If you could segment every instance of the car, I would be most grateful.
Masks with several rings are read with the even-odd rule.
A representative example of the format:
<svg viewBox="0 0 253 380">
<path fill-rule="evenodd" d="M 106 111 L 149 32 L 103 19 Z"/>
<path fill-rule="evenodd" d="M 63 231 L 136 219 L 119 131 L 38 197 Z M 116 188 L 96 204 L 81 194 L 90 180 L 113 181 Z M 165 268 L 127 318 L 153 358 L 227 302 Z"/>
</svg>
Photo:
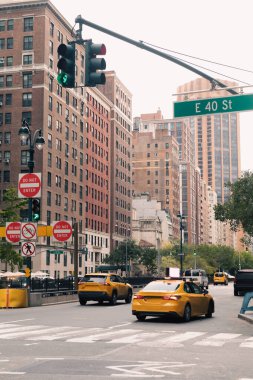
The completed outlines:
<svg viewBox="0 0 253 380">
<path fill-rule="evenodd" d="M 207 290 L 202 288 L 192 281 L 180 279 L 175 280 L 165 279 L 161 280 L 152 281 L 136 294 L 134 295 L 132 305 L 132 313 L 140 321 L 144 321 L 147 316 L 156 316 L 160 317 L 167 316 L 175 316 L 187 322 L 193 317 L 204 315 L 208 318 L 211 318 L 215 310 L 214 300 Z"/>
<path fill-rule="evenodd" d="M 79 301 L 81 305 L 85 305 L 89 300 L 97 301 L 102 304 L 104 300 L 105 301 L 109 301 L 110 305 L 114 305 L 118 302 L 116 301 L 122 299 L 127 303 L 131 303 L 132 300 L 133 290 L 131 285 L 125 282 L 125 280 L 120 276 L 116 274 L 110 273 L 95 273 L 85 275 L 80 281 L 78 285 L 78 293 Z"/>
<path fill-rule="evenodd" d="M 228 277 L 227 273 L 223 272 L 215 272 L 214 275 L 213 280 L 213 284 L 216 285 L 221 284 L 225 285 L 228 285 Z"/>
<path fill-rule="evenodd" d="M 240 293 L 251 292 L 253 291 L 253 269 L 241 269 L 243 270 L 238 270 L 235 276 L 234 281 L 234 296 L 238 296 Z"/>
<path fill-rule="evenodd" d="M 203 287 L 204 288 L 208 289 L 208 277 L 204 269 L 186 269 L 183 275 L 184 278 L 188 280 L 192 280 L 194 282 L 198 285 Z"/>
</svg>

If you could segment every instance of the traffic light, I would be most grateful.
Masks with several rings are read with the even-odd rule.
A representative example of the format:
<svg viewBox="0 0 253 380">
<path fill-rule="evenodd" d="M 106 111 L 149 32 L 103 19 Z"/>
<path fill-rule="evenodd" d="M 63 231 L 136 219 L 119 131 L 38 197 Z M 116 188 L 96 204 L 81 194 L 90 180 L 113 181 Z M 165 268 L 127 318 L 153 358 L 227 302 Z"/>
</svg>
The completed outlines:
<svg viewBox="0 0 253 380">
<path fill-rule="evenodd" d="M 41 214 L 40 216 L 41 212 L 41 204 L 40 199 L 34 198 L 32 200 L 32 221 L 36 222 L 40 220 Z"/>
<path fill-rule="evenodd" d="M 57 80 L 59 84 L 66 88 L 74 88 L 75 86 L 75 43 L 70 43 L 66 45 L 61 43 L 58 47 L 57 51 L 58 53 L 61 57 L 57 63 L 57 67 L 61 70 L 57 77 Z"/>
<path fill-rule="evenodd" d="M 92 40 L 88 40 L 85 45 L 85 87 L 94 87 L 99 84 L 105 84 L 106 80 L 105 73 L 97 70 L 104 70 L 106 67 L 106 62 L 104 58 L 97 58 L 97 55 L 106 55 L 106 46 L 103 44 L 96 44 L 92 43 Z"/>
</svg>

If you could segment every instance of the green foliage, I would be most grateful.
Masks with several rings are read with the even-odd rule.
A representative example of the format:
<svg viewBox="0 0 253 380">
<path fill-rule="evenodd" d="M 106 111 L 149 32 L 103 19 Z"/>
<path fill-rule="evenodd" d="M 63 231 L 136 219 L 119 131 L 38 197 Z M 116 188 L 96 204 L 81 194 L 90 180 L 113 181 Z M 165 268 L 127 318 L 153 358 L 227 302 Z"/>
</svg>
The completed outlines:
<svg viewBox="0 0 253 380">
<path fill-rule="evenodd" d="M 243 173 L 242 177 L 232 184 L 233 183 L 227 183 L 226 185 L 230 190 L 231 194 L 229 200 L 223 204 L 219 204 L 214 207 L 215 213 L 215 217 L 217 220 L 229 222 L 232 230 L 236 231 L 238 227 L 242 226 L 245 232 L 252 236 L 253 236 L 253 174 L 249 170 Z"/>
<path fill-rule="evenodd" d="M 25 200 L 18 198 L 17 191 L 15 187 L 9 187 L 4 194 L 3 202 L 4 204 L 4 208 L 0 210 L 0 225 L 4 226 L 6 222 L 20 221 L 20 209 L 27 205 L 27 200 Z M 0 260 L 6 264 L 6 269 L 8 264 L 11 266 L 11 270 L 14 270 L 15 265 L 18 265 L 19 268 L 22 267 L 23 261 L 22 257 L 13 248 L 12 244 L 3 240 L 0 244 Z"/>
<path fill-rule="evenodd" d="M 23 264 L 23 260 L 19 253 L 14 250 L 11 243 L 7 242 L 1 242 L 0 245 L 0 260 L 6 264 L 6 268 L 7 270 L 7 265 L 10 265 L 11 269 L 12 272 L 17 264 L 19 269 L 21 269 Z"/>
<path fill-rule="evenodd" d="M 0 210 L 0 224 L 3 225 L 7 222 L 18 221 L 20 220 L 20 216 L 19 213 L 22 208 L 27 205 L 27 200 L 25 200 L 18 198 L 17 192 L 16 188 L 13 187 L 9 187 L 4 194 L 3 200 L 4 204 L 4 208 Z"/>
<path fill-rule="evenodd" d="M 155 274 L 157 270 L 157 257 L 158 253 L 156 249 L 154 248 L 142 248 L 141 250 L 141 254 L 139 258 L 139 263 L 146 267 L 148 274 Z"/>
</svg>

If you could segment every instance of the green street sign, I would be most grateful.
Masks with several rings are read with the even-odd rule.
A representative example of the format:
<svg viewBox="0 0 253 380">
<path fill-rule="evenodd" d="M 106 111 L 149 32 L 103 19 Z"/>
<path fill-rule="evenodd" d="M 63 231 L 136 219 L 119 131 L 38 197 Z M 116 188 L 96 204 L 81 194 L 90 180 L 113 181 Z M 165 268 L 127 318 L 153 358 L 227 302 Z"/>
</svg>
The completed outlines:
<svg viewBox="0 0 253 380">
<path fill-rule="evenodd" d="M 49 250 L 49 253 L 52 254 L 63 254 L 63 251 L 61 250 Z"/>
<path fill-rule="evenodd" d="M 253 94 L 247 94 L 245 95 L 238 95 L 227 97 L 222 97 L 207 99 L 202 99 L 190 101 L 186 101 L 174 102 L 174 118 L 180 117 L 199 116 L 211 114 L 228 113 L 236 112 L 253 110 Z"/>
</svg>

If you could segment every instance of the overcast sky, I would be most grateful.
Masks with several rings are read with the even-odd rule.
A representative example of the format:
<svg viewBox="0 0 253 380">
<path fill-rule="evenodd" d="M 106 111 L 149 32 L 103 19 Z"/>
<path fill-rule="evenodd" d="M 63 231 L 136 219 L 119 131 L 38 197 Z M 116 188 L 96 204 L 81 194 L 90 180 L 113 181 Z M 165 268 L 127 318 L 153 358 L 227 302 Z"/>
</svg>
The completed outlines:
<svg viewBox="0 0 253 380">
<path fill-rule="evenodd" d="M 214 0 L 210 1 L 198 0 L 130 0 L 126 1 L 112 0 L 95 0 L 91 1 L 79 0 L 51 0 L 64 17 L 74 26 L 75 17 L 80 14 L 85 19 L 138 41 L 140 40 L 169 50 L 228 65 L 251 71 L 247 72 L 196 60 L 169 52 L 168 53 L 195 63 L 215 71 L 220 74 L 213 73 L 204 69 L 199 69 L 222 81 L 224 74 L 242 82 L 253 84 L 253 59 L 252 24 L 253 0 Z M 114 70 L 122 82 L 126 85 L 133 95 L 133 116 L 155 112 L 160 107 L 165 118 L 173 117 L 173 103 L 178 86 L 196 78 L 195 74 L 178 65 L 88 27 L 83 26 L 83 39 L 91 38 L 96 43 L 105 43 L 107 50 L 106 59 L 107 69 Z M 242 170 L 253 169 L 253 111 L 240 113 L 241 125 L 241 164 Z M 253 93 L 253 87 L 243 89 L 245 93 Z"/>
</svg>

